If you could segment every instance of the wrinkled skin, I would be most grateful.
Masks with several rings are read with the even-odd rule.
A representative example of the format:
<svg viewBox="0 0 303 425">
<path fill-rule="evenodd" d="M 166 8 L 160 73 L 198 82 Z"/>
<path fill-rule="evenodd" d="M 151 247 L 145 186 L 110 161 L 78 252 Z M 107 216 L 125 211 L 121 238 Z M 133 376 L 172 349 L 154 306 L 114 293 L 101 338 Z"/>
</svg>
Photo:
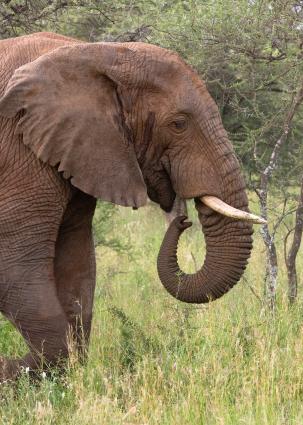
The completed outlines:
<svg viewBox="0 0 303 425">
<path fill-rule="evenodd" d="M 0 42 L 0 305 L 0 310 L 19 330 L 29 346 L 29 353 L 22 359 L 0 359 L 0 381 L 16 377 L 23 366 L 34 370 L 43 364 L 57 364 L 68 357 L 68 333 L 76 340 L 81 355 L 84 359 L 90 333 L 95 282 L 95 261 L 92 237 L 92 219 L 97 198 L 121 205 L 137 208 L 146 203 L 147 195 L 167 212 L 171 211 L 176 194 L 181 199 L 195 198 L 200 221 L 206 237 L 208 251 L 203 269 L 195 275 L 181 274 L 177 264 L 176 250 L 180 234 L 188 226 L 181 217 L 171 223 L 160 251 L 158 265 L 160 279 L 169 292 L 178 299 L 189 302 L 207 302 L 222 295 L 238 281 L 245 267 L 251 248 L 251 225 L 222 217 L 201 204 L 198 198 L 204 195 L 214 195 L 240 209 L 247 210 L 248 206 L 238 162 L 223 128 L 217 108 L 197 74 L 175 54 L 155 46 L 138 43 L 85 43 L 54 34 L 40 33 Z"/>
</svg>

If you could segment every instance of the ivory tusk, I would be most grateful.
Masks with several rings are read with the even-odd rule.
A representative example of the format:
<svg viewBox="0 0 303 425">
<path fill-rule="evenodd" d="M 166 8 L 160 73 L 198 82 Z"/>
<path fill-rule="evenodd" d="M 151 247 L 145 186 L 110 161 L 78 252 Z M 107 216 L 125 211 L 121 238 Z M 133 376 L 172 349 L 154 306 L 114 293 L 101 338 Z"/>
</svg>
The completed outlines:
<svg viewBox="0 0 303 425">
<path fill-rule="evenodd" d="M 204 203 L 204 204 L 213 210 L 225 216 L 258 224 L 267 224 L 266 220 L 258 216 L 235 208 L 227 204 L 220 199 L 214 196 L 204 196 L 199 199 Z"/>
</svg>

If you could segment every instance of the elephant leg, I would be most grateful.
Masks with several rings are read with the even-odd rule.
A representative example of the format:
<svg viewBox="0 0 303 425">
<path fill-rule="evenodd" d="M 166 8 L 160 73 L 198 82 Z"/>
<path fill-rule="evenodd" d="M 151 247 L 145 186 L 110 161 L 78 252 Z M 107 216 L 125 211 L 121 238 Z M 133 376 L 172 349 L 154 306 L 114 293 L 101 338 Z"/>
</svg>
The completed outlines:
<svg viewBox="0 0 303 425">
<path fill-rule="evenodd" d="M 56 171 L 36 161 L 27 150 L 20 145 L 15 154 L 15 162 L 11 163 L 12 171 L 7 173 L 3 179 L 5 184 L 0 183 L 0 312 L 15 325 L 25 340 L 29 348 L 29 353 L 19 359 L 7 359 L 2 357 L 0 361 L 0 381 L 13 378 L 18 375 L 21 367 L 28 368 L 34 370 L 45 364 L 57 364 L 68 357 L 68 321 L 58 298 L 54 270 L 55 246 L 60 226 L 71 195 L 68 182 L 63 181 Z"/>
<path fill-rule="evenodd" d="M 30 352 L 21 359 L 0 359 L 0 380 L 12 379 L 16 377 L 22 367 L 34 370 L 45 365 L 58 364 L 68 356 L 68 321 L 57 296 L 53 270 L 53 258 L 43 260 L 33 260 L 34 264 L 26 267 L 22 264 L 15 264 L 9 275 L 9 279 L 1 283 L 0 300 L 0 309 L 4 316 L 12 322 L 20 332 L 30 348 Z M 44 247 L 40 247 L 42 253 Z"/>
<path fill-rule="evenodd" d="M 96 204 L 96 200 L 92 197 L 81 192 L 77 191 L 70 202 L 65 213 L 60 229 L 56 245 L 55 262 L 55 275 L 58 297 L 66 315 L 77 347 L 79 356 L 81 361 L 85 360 L 91 329 L 92 313 L 95 284 L 95 257 L 92 230 L 92 220 Z"/>
</svg>

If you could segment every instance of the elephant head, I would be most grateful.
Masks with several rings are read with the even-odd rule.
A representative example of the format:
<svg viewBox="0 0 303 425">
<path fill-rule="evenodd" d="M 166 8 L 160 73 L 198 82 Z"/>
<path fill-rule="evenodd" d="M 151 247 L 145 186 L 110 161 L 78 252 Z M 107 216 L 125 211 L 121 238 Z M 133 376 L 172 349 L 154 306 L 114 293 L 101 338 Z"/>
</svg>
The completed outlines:
<svg viewBox="0 0 303 425">
<path fill-rule="evenodd" d="M 0 101 L 0 114 L 10 118 L 19 117 L 17 132 L 22 133 L 24 142 L 40 160 L 58 169 L 74 186 L 95 197 L 118 204 L 137 208 L 144 205 L 148 196 L 166 211 L 170 211 L 176 195 L 183 199 L 195 198 L 200 220 L 207 244 L 206 260 L 202 269 L 192 276 L 179 271 L 176 254 L 179 235 L 189 225 L 181 218 L 176 219 L 169 228 L 160 251 L 158 265 L 160 279 L 169 292 L 182 301 L 199 303 L 219 297 L 239 280 L 250 254 L 252 227 L 248 221 L 241 221 L 221 214 L 253 219 L 248 213 L 248 203 L 239 165 L 221 121 L 218 109 L 198 75 L 175 54 L 162 48 L 141 43 L 73 43 L 56 49 L 17 69 L 9 81 L 4 95 Z"/>
</svg>

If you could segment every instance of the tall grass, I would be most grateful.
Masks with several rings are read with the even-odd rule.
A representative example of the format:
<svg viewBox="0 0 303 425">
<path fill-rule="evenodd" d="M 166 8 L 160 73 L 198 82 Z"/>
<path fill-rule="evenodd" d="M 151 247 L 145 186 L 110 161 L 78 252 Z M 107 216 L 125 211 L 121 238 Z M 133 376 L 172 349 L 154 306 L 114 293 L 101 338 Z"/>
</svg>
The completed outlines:
<svg viewBox="0 0 303 425">
<path fill-rule="evenodd" d="M 97 252 L 98 275 L 91 346 L 87 365 L 81 366 L 72 360 L 66 375 L 61 377 L 54 372 L 52 378 L 42 378 L 40 383 L 30 383 L 26 373 L 16 385 L 1 385 L 0 390 L 0 424 L 74 424 L 106 425 L 133 424 L 163 425 L 216 424 L 271 424 L 303 424 L 303 308 L 301 296 L 295 306 L 288 308 L 285 269 L 281 270 L 277 307 L 275 314 L 269 314 L 262 302 L 263 294 L 264 253 L 258 229 L 255 229 L 253 254 L 243 280 L 224 298 L 205 306 L 190 306 L 176 301 L 165 292 L 158 280 L 156 270 L 156 257 L 165 228 L 164 218 L 158 209 L 151 205 L 138 211 L 122 208 L 112 220 L 112 237 L 121 240 L 128 250 L 118 253 L 107 247 L 98 247 Z M 203 242 L 197 222 L 183 237 L 179 252 L 182 267 L 189 272 L 200 266 L 203 259 Z M 14 355 L 22 354 L 25 350 L 23 342 L 7 322 L 0 321 L 0 353 Z M 301 255 L 298 273 L 302 275 L 303 259 Z M 279 255 L 282 256 L 282 242 L 278 242 Z"/>
</svg>

